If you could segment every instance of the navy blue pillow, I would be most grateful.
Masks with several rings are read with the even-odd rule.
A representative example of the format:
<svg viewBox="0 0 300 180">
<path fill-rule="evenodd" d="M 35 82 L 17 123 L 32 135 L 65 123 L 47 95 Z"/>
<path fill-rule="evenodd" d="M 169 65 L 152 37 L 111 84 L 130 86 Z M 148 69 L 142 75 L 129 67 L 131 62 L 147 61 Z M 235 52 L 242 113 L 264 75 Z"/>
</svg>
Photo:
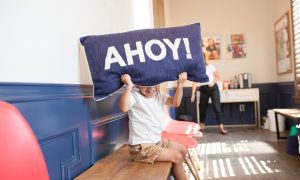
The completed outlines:
<svg viewBox="0 0 300 180">
<path fill-rule="evenodd" d="M 207 82 L 208 78 L 206 74 L 201 45 L 200 23 L 190 25 L 166 28 L 137 30 L 128 32 L 104 35 L 88 36 L 80 38 L 80 42 L 84 46 L 94 86 L 94 96 L 97 101 L 110 95 L 123 86 L 123 84 L 120 79 L 121 75 L 126 74 L 130 75 L 133 83 L 137 85 L 150 86 L 156 85 L 166 81 L 178 80 L 178 75 L 182 72 L 187 72 L 188 80 L 196 82 Z"/>
</svg>

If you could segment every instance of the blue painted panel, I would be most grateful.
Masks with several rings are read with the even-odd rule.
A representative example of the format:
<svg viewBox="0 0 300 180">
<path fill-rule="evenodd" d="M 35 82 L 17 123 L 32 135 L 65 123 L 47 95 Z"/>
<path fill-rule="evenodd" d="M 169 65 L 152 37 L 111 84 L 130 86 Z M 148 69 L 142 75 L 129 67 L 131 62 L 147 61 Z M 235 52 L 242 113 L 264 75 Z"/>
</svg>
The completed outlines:
<svg viewBox="0 0 300 180">
<path fill-rule="evenodd" d="M 292 95 L 293 97 L 292 93 L 279 93 L 279 100 L 280 104 L 279 107 L 282 108 L 287 108 L 292 107 L 290 106 L 294 104 L 293 102 Z"/>
<path fill-rule="evenodd" d="M 270 109 L 272 109 L 276 106 L 274 105 L 275 106 L 270 105 L 273 103 L 269 102 L 271 101 L 269 100 L 273 98 L 271 97 L 272 95 L 268 93 L 263 93 L 265 94 L 260 94 L 260 108 L 261 116 L 267 116 L 267 111 Z"/>
<path fill-rule="evenodd" d="M 279 83 L 278 86 L 278 90 L 279 102 L 278 107 L 283 108 L 300 108 L 300 104 L 298 104 L 294 101 L 293 97 L 295 94 L 295 87 L 293 82 L 286 82 L 284 83 Z M 295 122 L 288 119 L 286 119 L 286 129 L 290 129 L 290 126 L 295 124 L 292 123 Z"/>
<path fill-rule="evenodd" d="M 267 110 L 275 108 L 279 107 L 278 106 L 279 101 L 277 91 L 278 93 L 278 84 L 276 83 L 265 83 L 261 84 L 254 84 L 253 87 L 255 88 L 259 88 L 260 100 L 260 115 L 263 116 L 267 116 Z"/>
<path fill-rule="evenodd" d="M 260 102 L 261 116 L 265 116 L 267 115 L 267 111 L 268 109 L 279 108 L 300 108 L 300 104 L 298 104 L 294 101 L 293 97 L 295 93 L 295 89 L 294 82 L 283 82 L 279 83 L 272 83 L 254 84 L 253 86 L 260 89 Z"/>
<path fill-rule="evenodd" d="M 128 142 L 128 132 L 129 134 L 128 125 L 128 118 L 127 114 L 121 113 L 112 116 L 97 120 L 91 122 L 92 136 L 91 134 L 93 147 L 92 148 L 93 155 L 92 159 L 94 163 L 95 162 L 100 159 L 107 155 L 121 145 Z"/>
<path fill-rule="evenodd" d="M 82 146 L 80 149 L 79 130 L 78 126 L 73 128 L 68 131 L 57 133 L 55 135 L 47 137 L 40 141 L 40 144 L 44 154 L 45 154 L 45 158 L 48 167 L 53 167 L 48 169 L 49 173 L 51 179 L 71 179 L 74 174 L 75 169 L 79 167 L 83 160 L 82 157 L 85 157 L 82 151 L 83 150 Z"/>
<path fill-rule="evenodd" d="M 284 83 L 280 83 L 279 82 L 278 87 L 279 105 L 277 105 L 281 108 L 289 108 L 293 107 L 296 108 L 300 108 L 300 104 L 298 104 L 294 101 L 293 96 L 295 96 L 295 87 L 293 82 L 286 82 Z"/>
<path fill-rule="evenodd" d="M 95 120 L 101 118 L 99 117 L 104 117 L 119 113 L 120 112 L 119 107 L 119 101 L 121 93 L 120 93 L 123 89 L 122 89 L 111 96 L 107 97 L 107 98 L 100 101 L 96 101 L 92 98 L 88 98 L 84 100 L 84 105 L 85 103 L 88 107 L 89 116 L 91 120 Z"/>
<path fill-rule="evenodd" d="M 114 142 L 117 138 L 119 144 L 127 142 L 127 136 L 123 131 L 123 122 L 124 117 L 117 119 L 106 128 L 107 117 L 115 118 L 114 116 L 120 117 L 119 114 L 118 102 L 122 89 L 105 100 L 96 102 L 92 97 L 92 85 L 73 85 L 51 84 L 17 83 L 0 83 L 0 99 L 13 104 L 20 110 L 32 128 L 40 143 L 41 148 L 43 152 L 51 179 L 71 179 L 85 170 L 92 165 L 92 148 L 98 148 L 97 153 L 102 154 L 106 152 L 105 146 L 112 144 L 117 144 Z M 97 144 L 93 145 L 91 134 L 90 123 L 94 124 L 96 120 L 99 127 L 104 126 L 103 133 L 109 135 L 104 137 L 100 146 Z M 122 139 L 123 134 L 125 138 Z"/>
<path fill-rule="evenodd" d="M 48 168 L 51 179 L 70 179 L 79 174 L 91 165 L 91 148 L 89 136 L 89 115 L 86 107 L 82 105 L 84 100 L 80 99 L 72 99 L 68 100 L 32 101 L 34 102 L 14 103 L 14 104 L 21 112 L 32 128 L 40 143 Z M 70 166 L 69 164 L 74 161 L 78 162 Z"/>
</svg>

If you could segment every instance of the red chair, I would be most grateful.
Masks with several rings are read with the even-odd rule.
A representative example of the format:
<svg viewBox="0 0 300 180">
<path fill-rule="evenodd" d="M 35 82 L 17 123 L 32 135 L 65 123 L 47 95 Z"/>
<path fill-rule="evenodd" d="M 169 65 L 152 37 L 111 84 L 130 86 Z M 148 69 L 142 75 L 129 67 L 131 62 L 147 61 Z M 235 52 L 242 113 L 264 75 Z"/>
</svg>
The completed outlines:
<svg viewBox="0 0 300 180">
<path fill-rule="evenodd" d="M 182 121 L 175 120 L 170 117 L 167 106 L 164 107 L 165 116 L 165 120 L 164 124 L 163 131 L 169 133 L 173 133 L 187 135 L 195 136 L 200 137 L 202 136 L 202 133 L 198 130 L 200 130 L 200 126 L 196 123 L 192 122 Z"/>
<path fill-rule="evenodd" d="M 33 132 L 28 124 L 24 118 L 18 110 L 13 106 L 5 102 L 0 101 L 0 179 L 7 180 L 48 180 L 49 177 L 46 164 L 41 150 L 38 142 Z"/>
</svg>

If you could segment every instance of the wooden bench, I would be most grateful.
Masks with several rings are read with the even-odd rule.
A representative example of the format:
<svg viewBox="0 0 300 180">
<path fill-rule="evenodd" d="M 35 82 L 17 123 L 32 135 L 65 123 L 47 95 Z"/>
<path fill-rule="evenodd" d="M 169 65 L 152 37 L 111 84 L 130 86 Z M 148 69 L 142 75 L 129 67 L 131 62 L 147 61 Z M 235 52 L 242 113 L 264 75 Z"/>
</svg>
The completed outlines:
<svg viewBox="0 0 300 180">
<path fill-rule="evenodd" d="M 156 162 L 152 164 L 137 162 L 132 161 L 128 149 L 128 145 L 124 145 L 106 157 L 98 161 L 90 168 L 74 179 L 79 180 L 94 180 L 92 179 L 110 180 L 112 179 L 117 180 L 130 180 L 134 179 L 151 180 L 164 180 L 168 179 L 172 165 L 172 162 Z"/>
</svg>

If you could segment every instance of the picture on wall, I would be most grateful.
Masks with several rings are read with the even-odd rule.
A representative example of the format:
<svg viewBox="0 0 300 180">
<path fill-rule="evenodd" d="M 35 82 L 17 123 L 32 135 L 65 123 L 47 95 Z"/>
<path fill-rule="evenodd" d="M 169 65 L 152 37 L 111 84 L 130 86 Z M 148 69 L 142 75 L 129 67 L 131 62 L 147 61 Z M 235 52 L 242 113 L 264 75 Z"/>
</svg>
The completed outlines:
<svg viewBox="0 0 300 180">
<path fill-rule="evenodd" d="M 203 37 L 202 42 L 202 47 L 204 54 L 206 60 L 220 60 L 220 39 L 222 39 L 218 36 L 212 36 L 208 37 Z"/>
<path fill-rule="evenodd" d="M 243 34 L 233 34 L 226 37 L 226 57 L 229 59 L 245 58 L 246 56 L 246 48 L 245 39 Z"/>
<path fill-rule="evenodd" d="M 289 14 L 287 11 L 275 24 L 275 41 L 276 51 L 276 55 L 277 61 L 276 59 L 277 69 L 277 74 L 283 74 L 290 73 L 292 72 L 291 51 L 291 47 L 290 43 L 291 43 L 290 37 L 289 20 Z"/>
</svg>

